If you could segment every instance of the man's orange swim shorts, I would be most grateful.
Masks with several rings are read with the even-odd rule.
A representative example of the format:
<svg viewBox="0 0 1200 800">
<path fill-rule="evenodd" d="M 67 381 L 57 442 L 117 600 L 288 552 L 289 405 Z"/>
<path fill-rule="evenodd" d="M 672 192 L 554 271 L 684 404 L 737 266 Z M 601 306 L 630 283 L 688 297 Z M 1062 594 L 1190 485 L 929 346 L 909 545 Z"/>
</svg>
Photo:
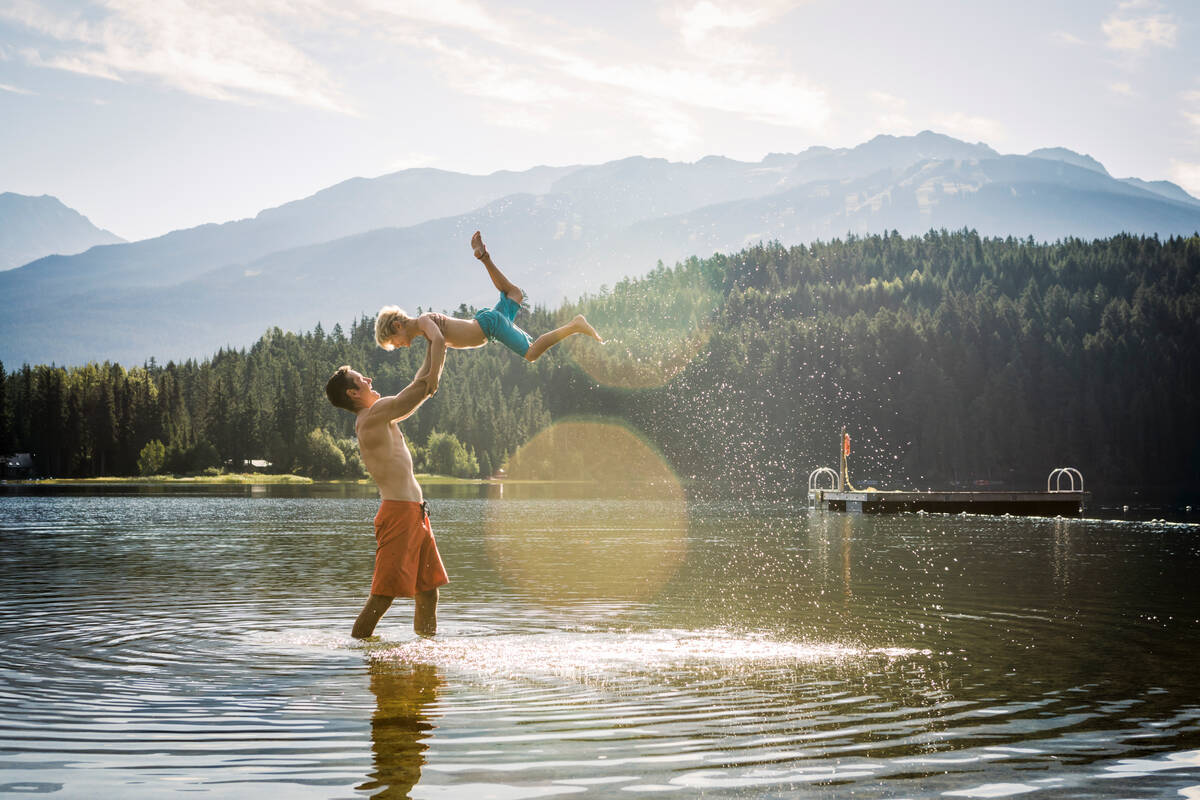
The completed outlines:
<svg viewBox="0 0 1200 800">
<path fill-rule="evenodd" d="M 449 582 L 429 522 L 422 503 L 384 499 L 374 520 L 377 548 L 371 594 L 393 597 L 413 597 L 416 593 L 436 588 Z"/>
</svg>

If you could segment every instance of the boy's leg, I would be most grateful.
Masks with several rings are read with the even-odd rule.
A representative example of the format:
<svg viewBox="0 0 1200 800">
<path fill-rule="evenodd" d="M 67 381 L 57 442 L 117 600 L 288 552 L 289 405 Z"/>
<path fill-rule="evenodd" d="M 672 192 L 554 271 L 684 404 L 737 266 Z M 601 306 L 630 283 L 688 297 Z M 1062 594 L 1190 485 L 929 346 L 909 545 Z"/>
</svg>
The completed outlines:
<svg viewBox="0 0 1200 800">
<path fill-rule="evenodd" d="M 514 284 L 496 267 L 482 242 L 481 233 L 477 230 L 472 237 L 471 244 L 474 254 L 485 266 L 494 285 L 501 293 L 509 297 L 519 305 L 523 301 L 524 297 L 522 290 Z"/>
<path fill-rule="evenodd" d="M 437 627 L 436 616 L 436 609 L 438 598 L 438 588 L 420 592 L 415 595 L 414 623 L 413 621 L 414 632 L 421 636 L 435 636 Z"/>
<path fill-rule="evenodd" d="M 379 620 L 391 605 L 393 598 L 389 596 L 371 594 L 355 622 L 352 631 L 352 636 L 357 639 L 363 639 L 369 637 L 372 633 Z"/>
<path fill-rule="evenodd" d="M 586 334 L 599 341 L 603 341 L 595 330 L 582 315 L 577 315 L 570 322 L 563 326 L 540 336 L 531 344 L 525 355 L 525 359 L 531 362 L 536 360 L 549 348 L 560 341 L 574 334 Z"/>
</svg>

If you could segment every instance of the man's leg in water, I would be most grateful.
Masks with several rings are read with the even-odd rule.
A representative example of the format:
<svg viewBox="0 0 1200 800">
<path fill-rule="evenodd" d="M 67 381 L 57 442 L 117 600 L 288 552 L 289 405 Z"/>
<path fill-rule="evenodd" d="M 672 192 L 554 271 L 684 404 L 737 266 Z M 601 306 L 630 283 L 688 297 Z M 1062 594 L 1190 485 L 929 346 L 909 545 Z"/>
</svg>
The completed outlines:
<svg viewBox="0 0 1200 800">
<path fill-rule="evenodd" d="M 413 621 L 414 632 L 421 636 L 434 636 L 437 630 L 436 609 L 438 598 L 438 588 L 420 592 L 415 595 L 414 623 Z"/>
<path fill-rule="evenodd" d="M 352 637 L 359 639 L 365 639 L 371 635 L 379 620 L 392 604 L 393 598 L 389 596 L 371 594 L 355 622 L 352 631 Z"/>
<path fill-rule="evenodd" d="M 496 267 L 482 242 L 481 233 L 477 230 L 470 241 L 475 256 L 484 264 L 495 287 L 503 294 L 509 297 L 520 306 L 524 298 L 522 290 L 514 284 Z"/>
</svg>

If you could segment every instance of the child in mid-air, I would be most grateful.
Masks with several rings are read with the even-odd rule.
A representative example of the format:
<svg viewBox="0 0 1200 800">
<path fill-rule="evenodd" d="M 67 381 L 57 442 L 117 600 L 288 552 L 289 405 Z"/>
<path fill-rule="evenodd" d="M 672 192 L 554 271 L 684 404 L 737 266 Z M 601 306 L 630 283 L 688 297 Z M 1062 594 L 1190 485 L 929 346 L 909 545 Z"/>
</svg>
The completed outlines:
<svg viewBox="0 0 1200 800">
<path fill-rule="evenodd" d="M 473 319 L 461 319 L 431 312 L 412 318 L 395 305 L 384 306 L 377 315 L 375 326 L 376 343 L 385 350 L 409 346 L 414 338 L 425 335 L 430 345 L 430 375 L 438 374 L 447 347 L 458 349 L 477 348 L 495 339 L 530 362 L 537 360 L 549 347 L 574 334 L 585 334 L 601 342 L 601 337 L 582 315 L 577 315 L 567 324 L 534 339 L 513 323 L 524 297 L 523 291 L 507 279 L 495 265 L 482 241 L 480 232 L 476 231 L 470 241 L 475 257 L 482 261 L 501 296 L 495 307 L 477 312 Z M 428 389 L 431 393 L 437 389 L 436 382 Z"/>
</svg>

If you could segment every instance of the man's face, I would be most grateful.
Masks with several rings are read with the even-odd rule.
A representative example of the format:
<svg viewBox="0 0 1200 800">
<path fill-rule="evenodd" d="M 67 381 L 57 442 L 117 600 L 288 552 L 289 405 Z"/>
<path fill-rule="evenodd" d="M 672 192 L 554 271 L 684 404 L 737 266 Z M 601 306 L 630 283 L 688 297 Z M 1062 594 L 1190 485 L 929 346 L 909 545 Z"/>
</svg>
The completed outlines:
<svg viewBox="0 0 1200 800">
<path fill-rule="evenodd" d="M 373 388 L 371 379 L 354 370 L 349 370 L 346 375 L 354 382 L 355 389 L 347 390 L 348 395 L 361 407 L 368 407 L 382 396 Z"/>
</svg>

